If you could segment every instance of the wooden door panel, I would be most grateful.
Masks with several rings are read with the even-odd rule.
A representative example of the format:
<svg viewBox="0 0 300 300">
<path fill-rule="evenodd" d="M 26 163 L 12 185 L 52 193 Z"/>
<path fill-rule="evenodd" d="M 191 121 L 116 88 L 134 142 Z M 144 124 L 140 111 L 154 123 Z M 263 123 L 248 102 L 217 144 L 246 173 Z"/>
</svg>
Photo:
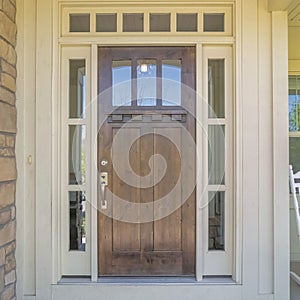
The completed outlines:
<svg viewBox="0 0 300 300">
<path fill-rule="evenodd" d="M 126 276 L 134 274 L 138 274 L 140 276 L 167 276 L 178 275 L 182 274 L 182 267 L 183 261 L 182 256 L 182 252 L 163 252 L 152 252 L 145 252 L 141 257 L 140 252 L 120 253 L 113 253 L 112 266 L 112 273 L 117 274 L 120 276 Z"/>
<path fill-rule="evenodd" d="M 113 239 L 112 243 L 113 251 L 140 251 L 140 224 L 136 224 L 121 222 L 113 218 L 112 224 L 113 232 Z M 123 214 L 120 208 L 116 203 L 119 203 L 113 198 L 116 196 L 124 198 L 126 194 L 126 200 L 131 203 L 139 203 L 140 199 L 140 195 L 139 182 L 134 182 L 136 188 L 132 188 L 123 182 L 113 169 L 113 176 L 111 185 L 112 187 L 113 197 L 112 201 L 113 205 L 113 214 L 119 216 Z M 126 165 L 124 160 L 127 160 L 127 155 L 124 155 L 123 149 L 119 147 L 113 147 L 112 154 L 114 159 L 120 166 L 124 165 L 123 171 Z M 130 161 L 132 168 L 136 170 L 140 170 L 140 142 L 138 139 L 136 142 L 137 146 L 132 149 L 133 155 L 136 159 Z M 131 128 L 126 130 L 126 136 L 121 136 L 121 138 L 129 138 L 139 136 L 140 132 L 140 128 Z M 120 128 L 113 128 L 113 137 L 116 135 Z M 138 211 L 133 213 L 139 213 Z"/>
<path fill-rule="evenodd" d="M 181 128 L 160 128 L 155 130 L 154 141 L 154 145 L 155 153 L 159 153 L 166 160 L 167 170 L 167 174 L 160 183 L 154 187 L 154 199 L 159 199 L 167 195 L 174 187 L 177 183 L 180 175 L 181 167 L 180 169 L 181 163 L 180 154 L 176 146 L 181 145 L 180 137 L 181 135 Z M 181 221 L 182 223 L 181 209 L 179 209 L 166 218 L 160 219 L 154 214 L 154 218 L 159 220 L 154 222 L 154 250 L 159 251 L 181 251 L 181 241 L 182 237 L 181 230 Z M 179 203 L 181 200 L 181 187 L 180 187 L 177 194 L 173 197 L 172 201 Z M 158 173 L 164 172 L 163 166 L 157 163 L 154 167 L 159 169 Z M 161 214 L 160 210 L 157 210 L 159 216 Z M 165 137 L 167 136 L 171 139 L 169 140 Z"/>
<path fill-rule="evenodd" d="M 134 48 L 99 48 L 99 120 L 98 155 L 99 161 L 103 158 L 108 159 L 108 165 L 104 167 L 99 164 L 99 171 L 108 172 L 109 176 L 107 199 L 108 205 L 104 212 L 101 208 L 98 215 L 98 249 L 99 275 L 112 276 L 160 276 L 191 275 L 195 274 L 195 192 L 190 193 L 187 199 L 181 199 L 190 185 L 195 179 L 195 154 L 185 137 L 188 131 L 193 140 L 195 136 L 195 123 L 191 112 L 195 106 L 193 93 L 182 93 L 182 106 L 174 107 L 162 107 L 161 92 L 161 84 L 157 84 L 157 99 L 155 107 L 139 107 L 136 100 L 132 101 L 131 106 L 113 109 L 112 104 L 112 92 L 104 91 L 112 85 L 112 77 L 111 64 L 114 59 L 132 60 L 132 80 L 136 77 L 136 63 L 139 58 L 156 59 L 158 68 L 157 75 L 161 76 L 161 60 L 174 59 L 182 60 L 182 82 L 194 90 L 195 85 L 195 49 L 191 47 L 136 47 Z M 166 215 L 166 206 L 160 204 L 161 198 L 174 208 Z M 119 206 L 120 198 L 126 202 L 125 206 Z M 123 221 L 124 214 L 128 220 L 134 218 L 134 222 Z M 136 93 L 136 84 L 132 83 L 132 92 Z M 131 148 L 122 147 L 131 141 Z M 124 126 L 128 121 L 131 126 Z M 98 196 L 101 202 L 100 190 Z M 134 203 L 136 209 L 131 209 Z M 149 204 L 145 209 L 145 204 Z"/>
</svg>

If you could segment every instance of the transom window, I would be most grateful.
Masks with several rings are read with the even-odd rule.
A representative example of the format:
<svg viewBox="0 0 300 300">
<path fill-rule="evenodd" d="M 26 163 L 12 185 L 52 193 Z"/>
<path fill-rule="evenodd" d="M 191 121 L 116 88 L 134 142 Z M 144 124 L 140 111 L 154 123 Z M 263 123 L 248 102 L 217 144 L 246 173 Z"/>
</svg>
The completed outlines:
<svg viewBox="0 0 300 300">
<path fill-rule="evenodd" d="M 232 5 L 220 6 L 206 6 L 194 7 L 187 5 L 187 7 L 168 8 L 164 7 L 146 10 L 133 8 L 131 9 L 127 7 L 119 10 L 114 10 L 104 7 L 100 10 L 92 8 L 83 10 L 77 10 L 67 6 L 62 8 L 63 13 L 62 36 L 75 35 L 88 35 L 95 34 L 100 35 L 128 33 L 135 34 L 147 33 L 152 34 L 164 34 L 177 33 L 210 35 L 213 34 L 230 36 L 233 34 L 232 25 Z"/>
</svg>

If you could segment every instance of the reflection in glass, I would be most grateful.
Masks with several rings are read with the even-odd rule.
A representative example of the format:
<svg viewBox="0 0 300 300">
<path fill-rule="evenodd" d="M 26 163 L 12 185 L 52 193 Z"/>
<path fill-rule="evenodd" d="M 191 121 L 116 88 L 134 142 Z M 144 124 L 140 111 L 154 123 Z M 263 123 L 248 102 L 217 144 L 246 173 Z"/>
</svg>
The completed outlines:
<svg viewBox="0 0 300 300">
<path fill-rule="evenodd" d="M 203 23 L 204 22 L 203 26 L 204 28 L 204 32 L 224 32 L 224 13 L 205 13 L 203 19 L 204 19 Z"/>
<path fill-rule="evenodd" d="M 162 105 L 165 106 L 176 106 L 181 105 L 181 60 L 163 60 L 162 63 Z"/>
<path fill-rule="evenodd" d="M 296 172 L 300 171 L 300 137 L 289 137 L 289 162 L 293 167 L 293 171 Z"/>
<path fill-rule="evenodd" d="M 289 131 L 292 132 L 300 131 L 300 76 L 292 75 L 290 76 L 289 77 L 289 126 Z"/>
<path fill-rule="evenodd" d="M 225 184 L 225 131 L 224 133 L 225 128 L 224 125 L 209 125 L 208 128 L 208 171 L 209 181 L 208 179 L 209 184 L 217 185 L 218 184 Z"/>
<path fill-rule="evenodd" d="M 209 118 L 225 118 L 225 80 L 224 59 L 208 59 L 208 92 L 209 114 Z"/>
<path fill-rule="evenodd" d="M 90 30 L 90 14 L 70 14 L 70 32 L 89 32 Z"/>
<path fill-rule="evenodd" d="M 116 32 L 117 30 L 117 14 L 115 13 L 106 13 L 104 14 L 96 14 L 96 32 Z"/>
<path fill-rule="evenodd" d="M 85 183 L 86 167 L 86 153 L 84 148 L 86 136 L 86 125 L 69 125 L 69 185 L 81 185 Z"/>
<path fill-rule="evenodd" d="M 132 74 L 131 61 L 129 60 L 116 60 L 112 62 L 112 103 L 113 106 L 120 106 L 131 105 L 132 96 L 131 89 L 131 82 Z"/>
<path fill-rule="evenodd" d="M 177 26 L 177 32 L 197 32 L 198 23 L 197 20 L 197 16 L 199 16 L 195 13 L 178 13 L 177 16 L 176 20 Z"/>
<path fill-rule="evenodd" d="M 86 102 L 86 76 L 85 59 L 81 59 L 77 60 L 70 60 L 69 67 L 69 118 L 85 118 L 85 112 L 84 110 Z"/>
<path fill-rule="evenodd" d="M 225 192 L 209 192 L 209 206 L 208 208 L 209 212 L 208 216 L 209 242 L 208 244 L 209 250 L 225 250 Z"/>
<path fill-rule="evenodd" d="M 156 104 L 156 68 L 156 61 L 154 60 L 148 60 L 144 59 L 146 60 L 138 60 L 137 63 L 137 102 L 138 106 L 155 106 Z"/>
<path fill-rule="evenodd" d="M 85 193 L 80 191 L 70 191 L 69 194 L 69 220 L 70 240 L 70 244 L 69 249 L 74 250 L 85 251 L 86 245 L 86 202 Z"/>
<path fill-rule="evenodd" d="M 124 13 L 123 16 L 123 32 L 143 32 L 144 30 L 144 14 L 142 13 Z"/>
<path fill-rule="evenodd" d="M 150 13 L 150 32 L 170 32 L 170 13 Z"/>
</svg>

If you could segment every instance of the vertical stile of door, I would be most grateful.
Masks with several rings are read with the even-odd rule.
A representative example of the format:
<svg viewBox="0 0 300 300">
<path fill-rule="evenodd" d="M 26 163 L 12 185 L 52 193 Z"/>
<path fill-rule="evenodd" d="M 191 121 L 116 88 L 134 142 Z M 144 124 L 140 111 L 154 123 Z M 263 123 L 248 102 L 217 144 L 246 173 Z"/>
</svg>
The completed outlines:
<svg viewBox="0 0 300 300">
<path fill-rule="evenodd" d="M 97 84 L 98 86 L 97 79 L 98 65 L 95 63 L 91 65 L 91 100 L 92 102 L 89 109 L 90 115 L 90 121 L 91 135 L 92 139 L 90 144 L 91 146 L 90 152 L 91 158 L 90 170 L 91 178 L 90 192 L 91 198 L 91 242 L 90 240 L 91 248 L 91 280 L 96 282 L 98 277 L 98 258 L 97 239 L 98 235 L 97 228 L 97 211 L 98 213 L 97 204 L 97 166 L 98 163 L 97 158 L 97 131 L 98 123 L 97 110 L 98 112 L 97 103 Z M 93 44 L 91 48 L 91 61 L 96 62 L 98 61 L 98 48 L 97 44 Z"/>
<path fill-rule="evenodd" d="M 203 133 L 202 123 L 203 117 L 203 109 L 202 82 L 197 77 L 196 84 L 196 148 L 196 158 L 197 162 L 196 175 L 196 236 L 196 280 L 200 282 L 203 278 L 203 250 L 204 252 L 203 243 L 203 228 L 202 224 L 203 220 L 203 211 L 201 205 L 203 194 L 203 188 L 205 184 L 203 180 L 205 176 L 202 176 L 203 160 L 202 154 L 203 148 L 202 150 Z M 202 63 L 203 47 L 201 43 L 196 44 L 196 74 L 202 74 Z"/>
</svg>

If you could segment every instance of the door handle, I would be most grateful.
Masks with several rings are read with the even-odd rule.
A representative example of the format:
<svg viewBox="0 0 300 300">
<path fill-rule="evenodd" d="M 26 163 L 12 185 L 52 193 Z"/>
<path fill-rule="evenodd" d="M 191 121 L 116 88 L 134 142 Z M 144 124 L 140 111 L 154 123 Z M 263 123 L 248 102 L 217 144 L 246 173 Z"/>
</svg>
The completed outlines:
<svg viewBox="0 0 300 300">
<path fill-rule="evenodd" d="M 106 187 L 108 184 L 108 173 L 106 172 L 101 172 L 100 175 L 100 182 L 101 200 L 101 209 L 107 209 L 106 191 Z"/>
</svg>

